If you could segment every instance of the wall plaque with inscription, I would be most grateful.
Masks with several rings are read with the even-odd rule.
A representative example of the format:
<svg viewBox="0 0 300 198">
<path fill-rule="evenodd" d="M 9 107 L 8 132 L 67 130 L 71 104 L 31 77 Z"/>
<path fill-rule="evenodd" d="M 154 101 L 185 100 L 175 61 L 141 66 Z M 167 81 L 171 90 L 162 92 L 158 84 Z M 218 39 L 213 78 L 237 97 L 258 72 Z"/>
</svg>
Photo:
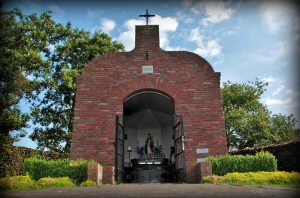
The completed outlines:
<svg viewBox="0 0 300 198">
<path fill-rule="evenodd" d="M 207 160 L 206 158 L 197 158 L 197 163 L 204 162 L 208 161 Z"/>
<path fill-rule="evenodd" d="M 146 66 L 142 66 L 142 73 L 145 74 L 149 73 L 153 73 L 153 65 L 148 65 Z"/>
<path fill-rule="evenodd" d="M 197 148 L 196 151 L 196 153 L 209 153 L 209 152 L 208 148 Z"/>
</svg>

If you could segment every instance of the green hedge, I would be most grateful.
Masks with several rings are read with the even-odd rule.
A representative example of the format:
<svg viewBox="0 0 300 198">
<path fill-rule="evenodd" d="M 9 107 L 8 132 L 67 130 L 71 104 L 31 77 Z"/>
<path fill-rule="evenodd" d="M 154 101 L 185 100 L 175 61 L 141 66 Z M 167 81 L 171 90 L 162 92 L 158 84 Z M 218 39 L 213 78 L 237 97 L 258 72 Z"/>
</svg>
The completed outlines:
<svg viewBox="0 0 300 198">
<path fill-rule="evenodd" d="M 69 157 L 69 153 L 58 153 L 54 152 L 44 151 L 33 149 L 22 147 L 13 146 L 4 144 L 0 144 L 0 177 L 3 177 L 19 175 L 23 175 L 25 174 L 24 169 L 24 160 L 27 158 L 33 157 L 37 157 L 45 159 L 64 159 Z"/>
<path fill-rule="evenodd" d="M 230 156 L 230 155 L 219 157 L 212 157 L 206 158 L 211 162 L 212 166 L 212 173 L 215 175 L 224 175 L 228 173 L 237 172 L 251 172 L 266 171 L 270 172 L 278 170 L 277 169 L 277 161 L 275 157 L 275 156 L 268 152 L 259 152 L 255 154 L 257 155 L 240 155 Z"/>
<path fill-rule="evenodd" d="M 87 174 L 88 164 L 90 161 L 81 159 L 75 160 L 63 159 L 65 160 L 48 160 L 36 158 L 29 158 L 25 160 L 24 165 L 25 172 L 29 174 L 31 178 L 35 180 L 39 180 L 40 178 L 49 177 L 68 177 L 70 178 L 78 184 L 79 184 L 84 181 L 87 180 Z"/>
<path fill-rule="evenodd" d="M 294 140 L 292 141 L 279 144 L 275 144 L 261 147 L 257 148 L 250 148 L 233 151 L 228 152 L 231 155 L 255 155 L 256 152 L 263 151 L 267 151 L 271 153 L 275 156 L 278 161 L 277 162 L 278 170 L 282 171 L 293 172 L 291 171 L 300 172 L 300 163 L 299 156 L 296 154 L 300 153 L 300 140 Z"/>
<path fill-rule="evenodd" d="M 202 179 L 202 183 L 219 184 L 235 184 L 256 185 L 293 185 L 299 188 L 300 184 L 300 173 L 296 172 L 291 172 L 277 171 L 275 172 L 258 172 L 236 173 L 229 173 L 224 176 L 209 176 L 205 177 Z"/>
</svg>

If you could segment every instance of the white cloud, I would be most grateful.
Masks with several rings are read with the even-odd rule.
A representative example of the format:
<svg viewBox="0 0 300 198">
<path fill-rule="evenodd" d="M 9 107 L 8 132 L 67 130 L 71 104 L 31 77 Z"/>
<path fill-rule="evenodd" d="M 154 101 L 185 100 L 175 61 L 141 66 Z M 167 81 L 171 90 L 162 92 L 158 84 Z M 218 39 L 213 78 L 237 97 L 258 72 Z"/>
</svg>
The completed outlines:
<svg viewBox="0 0 300 198">
<path fill-rule="evenodd" d="M 169 42 L 168 35 L 169 32 L 175 32 L 178 26 L 178 23 L 176 19 L 175 18 L 167 17 L 163 18 L 158 15 L 157 16 L 153 18 L 153 24 L 159 25 L 160 29 L 160 47 L 164 49 L 169 46 Z"/>
<path fill-rule="evenodd" d="M 191 17 L 191 15 L 183 13 L 181 10 L 176 12 L 176 16 L 178 19 L 183 21 L 183 22 L 188 24 L 193 23 L 195 19 Z"/>
<path fill-rule="evenodd" d="M 156 16 L 150 19 L 150 23 L 148 24 L 159 25 L 160 31 L 160 47 L 164 49 L 169 47 L 169 43 L 168 34 L 170 32 L 175 32 L 178 26 L 178 22 L 175 18 L 167 17 L 164 18 L 158 15 L 156 15 Z M 127 51 L 132 50 L 134 47 L 135 33 L 135 26 L 138 25 L 145 25 L 145 21 L 141 19 L 130 19 L 126 21 L 125 20 L 124 26 L 127 30 L 119 35 L 116 39 L 117 40 L 124 44 L 126 52 Z"/>
<path fill-rule="evenodd" d="M 183 3 L 185 7 L 189 7 L 191 12 L 194 14 L 199 15 L 197 14 L 203 13 L 205 17 L 202 20 L 202 24 L 206 25 L 214 23 L 218 23 L 227 20 L 231 17 L 235 10 L 231 7 L 230 7 L 229 3 L 226 3 L 222 1 L 212 1 L 206 0 L 208 1 L 199 1 L 194 4 L 188 1 Z"/>
<path fill-rule="evenodd" d="M 91 32 L 94 33 L 96 31 L 100 30 L 108 34 L 116 27 L 116 25 L 115 21 L 107 18 L 103 18 L 102 20 L 101 18 L 101 22 L 100 26 L 96 26 L 91 29 Z"/>
<path fill-rule="evenodd" d="M 62 10 L 59 6 L 55 5 L 50 5 L 49 8 L 49 10 L 53 11 L 52 12 L 57 14 L 61 16 L 62 18 L 64 15 L 64 10 Z"/>
<path fill-rule="evenodd" d="M 224 60 L 222 59 L 218 59 L 220 60 L 215 61 L 213 65 L 220 65 L 224 63 Z"/>
<path fill-rule="evenodd" d="M 126 21 L 125 20 L 124 26 L 129 30 L 134 30 L 136 25 L 145 25 L 145 21 L 142 19 L 130 19 Z"/>
<path fill-rule="evenodd" d="M 193 30 L 192 28 L 189 38 L 189 40 L 196 43 L 197 44 L 197 48 L 193 51 L 203 57 L 210 57 L 208 56 L 214 57 L 222 54 L 222 48 L 218 42 L 218 40 L 214 39 L 209 40 L 205 39 L 201 33 L 199 28 L 194 28 Z"/>
<path fill-rule="evenodd" d="M 176 19 L 174 18 L 168 17 L 162 18 L 161 16 L 157 15 L 153 18 L 152 22 L 153 20 L 152 24 L 158 25 L 160 26 L 160 30 L 164 32 L 168 32 L 169 31 L 173 32 L 176 31 L 177 27 L 178 27 L 178 23 Z"/>
<path fill-rule="evenodd" d="M 221 35 L 226 36 L 231 36 L 237 34 L 237 32 L 232 30 L 229 30 L 225 32 Z"/>
<path fill-rule="evenodd" d="M 199 54 L 201 56 L 206 57 L 210 56 L 212 57 L 217 56 L 221 54 L 221 47 L 216 40 L 211 40 L 207 42 L 206 46 L 200 47 L 195 50 L 195 53 Z"/>
<path fill-rule="evenodd" d="M 171 51 L 189 51 L 185 48 L 183 48 L 179 46 L 175 47 L 172 47 L 168 46 L 164 48 L 164 50 Z"/>
<path fill-rule="evenodd" d="M 267 26 L 270 32 L 275 33 L 285 29 L 290 25 L 292 21 L 291 18 L 292 11 L 289 3 L 282 1 L 264 1 L 261 5 L 261 11 L 264 24 Z"/>
<path fill-rule="evenodd" d="M 288 55 L 292 54 L 293 50 L 293 46 L 290 41 L 286 41 L 282 42 L 279 42 L 270 48 L 264 49 L 258 49 L 254 52 L 253 53 L 249 53 L 245 56 L 259 63 L 269 64 L 273 63 L 277 61 L 281 58 Z"/>
<path fill-rule="evenodd" d="M 101 25 L 100 29 L 104 32 L 108 33 L 114 29 L 116 25 L 115 21 L 114 21 L 110 19 L 105 18 L 101 20 Z"/>
<path fill-rule="evenodd" d="M 266 83 L 270 83 L 276 80 L 271 76 L 265 76 L 267 77 L 263 77 L 262 80 L 262 81 Z"/>
<path fill-rule="evenodd" d="M 126 31 L 120 34 L 116 39 L 117 40 L 121 42 L 124 46 L 126 51 L 129 51 L 133 49 L 134 47 L 135 37 L 134 33 L 135 34 L 134 30 L 128 30 L 130 31 Z"/>
<path fill-rule="evenodd" d="M 272 93 L 272 96 L 275 96 L 282 92 L 282 90 L 286 89 L 285 88 L 285 85 L 281 84 L 280 84 L 276 90 Z"/>
<path fill-rule="evenodd" d="M 126 21 L 125 20 L 124 26 L 126 27 L 127 31 L 123 32 L 115 39 L 121 42 L 125 47 L 125 50 L 128 51 L 132 50 L 134 48 L 135 36 L 135 25 L 143 25 L 145 24 L 144 20 L 140 19 L 139 20 L 135 19 L 130 19 Z"/>
<path fill-rule="evenodd" d="M 101 16 L 104 12 L 103 10 L 88 10 L 87 12 L 87 16 L 91 18 L 97 18 Z"/>
<path fill-rule="evenodd" d="M 267 98 L 266 100 L 266 104 L 269 105 L 285 105 L 291 103 L 292 99 L 291 101 L 291 98 L 283 99 Z"/>
<path fill-rule="evenodd" d="M 265 102 L 268 105 L 283 105 L 291 107 L 299 107 L 300 105 L 300 93 L 291 89 L 287 89 L 284 93 L 283 91 L 286 87 L 282 84 L 272 93 L 272 96 L 278 96 L 279 92 L 281 94 L 281 98 L 276 98 L 268 97 Z"/>
<path fill-rule="evenodd" d="M 220 1 L 207 1 L 204 6 L 206 18 L 202 19 L 202 21 L 204 25 L 208 25 L 210 23 L 216 23 L 221 22 L 230 18 L 234 11 L 233 9 L 229 7 L 227 9 L 224 2 Z"/>
<path fill-rule="evenodd" d="M 201 33 L 199 28 L 194 28 L 193 30 L 192 28 L 190 35 L 189 40 L 192 41 L 196 42 L 198 46 L 199 45 L 203 45 L 203 35 Z"/>
</svg>

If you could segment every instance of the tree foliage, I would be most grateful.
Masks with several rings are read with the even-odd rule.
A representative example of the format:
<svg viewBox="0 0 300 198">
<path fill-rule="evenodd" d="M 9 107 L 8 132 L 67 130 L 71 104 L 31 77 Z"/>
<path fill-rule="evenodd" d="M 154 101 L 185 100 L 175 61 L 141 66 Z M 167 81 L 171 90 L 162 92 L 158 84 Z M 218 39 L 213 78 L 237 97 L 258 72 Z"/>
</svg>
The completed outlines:
<svg viewBox="0 0 300 198">
<path fill-rule="evenodd" d="M 45 12 L 39 16 L 36 14 L 26 15 L 16 9 L 10 12 L 5 12 L 1 13 L 1 18 L 2 22 L 5 26 L 5 32 L 1 32 L 5 37 L 5 45 L 10 47 L 1 46 L 1 56 L 3 51 L 6 52 L 5 57 L 7 72 L 3 76 L 7 76 L 11 72 L 10 76 L 15 76 L 14 80 L 9 77 L 1 82 L 9 81 L 14 87 L 18 95 L 13 97 L 19 100 L 13 100 L 13 105 L 6 105 L 10 111 L 15 104 L 15 110 L 20 113 L 20 109 L 17 105 L 22 97 L 28 95 L 32 105 L 31 112 L 31 118 L 35 126 L 34 132 L 30 135 L 31 139 L 37 142 L 38 148 L 42 149 L 46 148 L 53 151 L 68 151 L 70 147 L 70 143 L 72 124 L 73 109 L 76 85 L 75 80 L 76 76 L 80 74 L 85 65 L 96 56 L 112 52 L 123 50 L 123 45 L 114 41 L 105 33 L 98 31 L 92 34 L 82 29 L 72 28 L 71 22 L 63 25 L 54 21 L 51 17 L 51 12 Z M 17 127 L 10 127 L 5 131 L 16 130 L 25 126 L 26 122 L 29 118 L 28 114 L 19 115 L 19 120 L 23 117 L 22 124 Z M 16 74 L 20 74 L 23 81 L 18 86 L 14 85 L 19 82 Z M 8 97 L 15 92 L 7 91 Z"/>
<path fill-rule="evenodd" d="M 248 84 L 242 83 L 244 84 L 233 83 L 228 81 L 223 84 L 222 93 L 222 99 L 225 118 L 225 126 L 227 133 L 229 147 L 241 149 L 243 148 L 260 146 L 275 143 L 280 143 L 291 140 L 295 137 L 296 132 L 295 128 L 296 120 L 293 115 L 286 116 L 281 114 L 273 114 L 260 101 L 262 95 L 266 90 L 268 84 L 257 80 Z"/>
<path fill-rule="evenodd" d="M 70 148 L 70 141 L 71 137 L 73 112 L 76 86 L 75 83 L 75 77 L 80 74 L 85 65 L 95 57 L 95 56 L 112 52 L 123 50 L 123 46 L 117 42 L 113 42 L 107 34 L 99 32 L 96 32 L 92 35 L 87 31 L 80 29 L 72 29 L 70 23 L 63 27 L 61 31 L 65 33 L 61 35 L 58 41 L 52 44 L 53 49 L 51 53 L 45 55 L 46 59 L 50 62 L 50 68 L 49 73 L 45 73 L 43 85 L 44 96 L 40 103 L 33 108 L 33 114 L 34 122 L 42 126 L 36 128 L 30 137 L 38 143 L 38 148 L 47 148 L 53 151 L 64 151 L 68 152 Z"/>
<path fill-rule="evenodd" d="M 0 130 L 2 137 L 8 137 L 9 132 L 15 130 L 19 130 L 26 126 L 26 123 L 29 119 L 29 113 L 22 113 L 18 104 L 22 98 L 30 99 L 34 98 L 34 91 L 39 92 L 39 82 L 38 78 L 46 72 L 49 65 L 47 61 L 42 58 L 41 52 L 46 52 L 46 46 L 54 40 L 56 33 L 49 27 L 53 26 L 53 22 L 49 20 L 49 16 L 46 12 L 39 17 L 36 15 L 25 16 L 20 10 L 16 9 L 9 12 L 0 11 L 0 21 L 1 25 L 0 38 L 0 59 L 1 63 L 0 76 Z"/>
</svg>

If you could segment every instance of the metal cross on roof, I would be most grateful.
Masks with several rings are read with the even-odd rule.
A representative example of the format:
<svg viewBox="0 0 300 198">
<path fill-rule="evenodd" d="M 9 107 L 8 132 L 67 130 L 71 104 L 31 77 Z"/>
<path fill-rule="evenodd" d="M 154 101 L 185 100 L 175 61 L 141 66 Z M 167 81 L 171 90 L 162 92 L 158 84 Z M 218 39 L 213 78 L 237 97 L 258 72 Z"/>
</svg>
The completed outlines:
<svg viewBox="0 0 300 198">
<path fill-rule="evenodd" d="M 146 9 L 146 14 L 144 15 L 139 15 L 139 17 L 145 17 L 146 19 L 146 25 L 148 25 L 148 19 L 149 17 L 153 17 L 156 15 L 152 15 L 148 13 L 148 9 Z"/>
</svg>

